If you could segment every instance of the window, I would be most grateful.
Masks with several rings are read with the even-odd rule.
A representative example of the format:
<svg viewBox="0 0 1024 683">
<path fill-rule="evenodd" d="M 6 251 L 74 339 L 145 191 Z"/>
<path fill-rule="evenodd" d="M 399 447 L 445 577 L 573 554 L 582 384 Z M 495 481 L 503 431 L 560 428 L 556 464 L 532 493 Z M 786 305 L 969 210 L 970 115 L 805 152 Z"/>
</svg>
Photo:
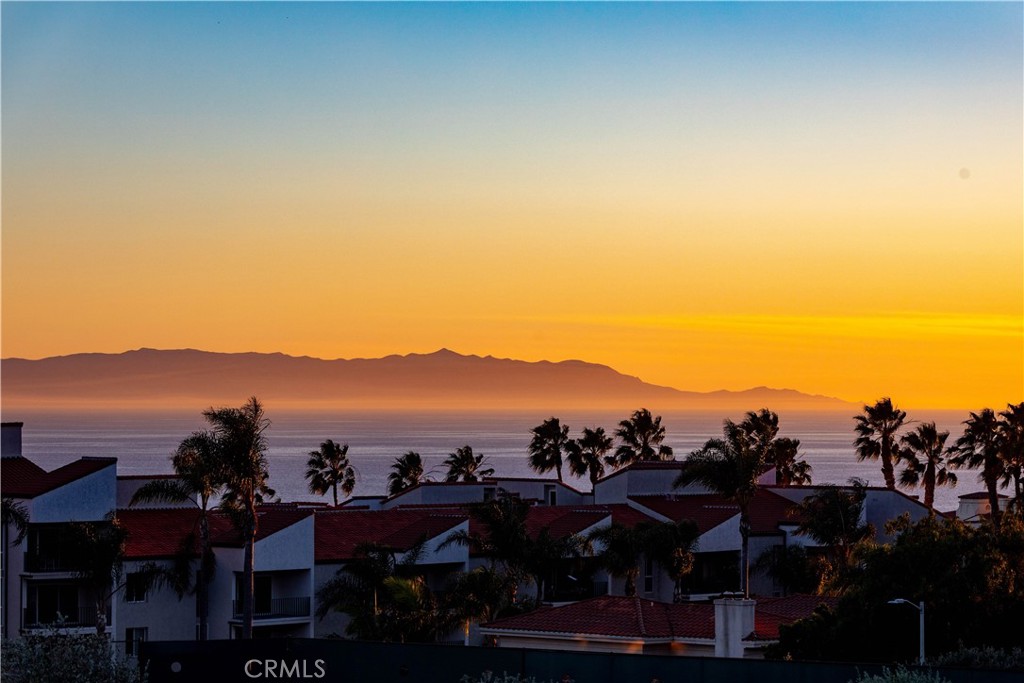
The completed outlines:
<svg viewBox="0 0 1024 683">
<path fill-rule="evenodd" d="M 552 485 L 545 485 L 545 497 L 549 506 L 555 506 L 557 503 L 556 487 Z"/>
<path fill-rule="evenodd" d="M 137 572 L 127 574 L 125 588 L 125 601 L 131 603 L 147 602 L 147 582 L 144 574 Z"/>
<path fill-rule="evenodd" d="M 139 647 L 141 643 L 147 640 L 148 636 L 148 628 L 134 628 L 130 627 L 125 629 L 125 652 L 127 656 L 132 656 L 137 657 L 139 653 Z"/>
<path fill-rule="evenodd" d="M 645 557 L 644 570 L 644 592 L 648 594 L 654 592 L 654 564 L 651 557 Z"/>
</svg>

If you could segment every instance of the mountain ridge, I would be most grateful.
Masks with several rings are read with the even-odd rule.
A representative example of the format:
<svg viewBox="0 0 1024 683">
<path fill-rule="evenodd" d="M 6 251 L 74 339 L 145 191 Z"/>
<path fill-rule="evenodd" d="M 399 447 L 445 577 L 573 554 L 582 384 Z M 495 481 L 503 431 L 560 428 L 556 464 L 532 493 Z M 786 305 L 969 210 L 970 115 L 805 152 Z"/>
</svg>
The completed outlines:
<svg viewBox="0 0 1024 683">
<path fill-rule="evenodd" d="M 370 408 L 419 407 L 463 409 L 558 408 L 635 408 L 644 405 L 653 409 L 756 409 L 766 405 L 772 409 L 847 410 L 860 405 L 832 397 L 761 386 L 743 390 L 690 391 L 649 383 L 605 365 L 576 359 L 531 361 L 460 353 L 444 347 L 429 353 L 392 354 L 378 358 L 327 359 L 274 352 L 213 352 L 190 348 L 165 350 L 144 347 L 117 353 L 81 353 L 37 359 L 11 358 L 0 359 L 3 380 L 0 393 L 6 406 L 71 407 L 82 404 L 187 405 L 238 402 L 253 394 L 265 401 L 310 406 L 358 406 Z"/>
</svg>

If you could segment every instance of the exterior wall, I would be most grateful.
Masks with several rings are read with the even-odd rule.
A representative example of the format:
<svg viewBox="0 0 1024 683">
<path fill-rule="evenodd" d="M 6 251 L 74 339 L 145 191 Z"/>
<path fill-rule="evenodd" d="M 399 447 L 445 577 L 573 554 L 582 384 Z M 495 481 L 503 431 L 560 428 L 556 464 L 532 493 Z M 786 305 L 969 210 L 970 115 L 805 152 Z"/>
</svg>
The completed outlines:
<svg viewBox="0 0 1024 683">
<path fill-rule="evenodd" d="M 31 505 L 30 518 L 32 523 L 56 523 L 72 521 L 99 521 L 114 510 L 117 496 L 116 466 L 113 462 L 109 467 L 85 476 L 34 498 Z"/>
<path fill-rule="evenodd" d="M 871 489 L 867 491 L 864 509 L 865 513 L 865 521 L 874 525 L 876 530 L 876 540 L 882 543 L 890 543 L 895 537 L 885 534 L 885 525 L 889 521 L 897 518 L 905 512 L 910 514 L 911 522 L 917 522 L 928 515 L 927 508 L 922 504 L 895 491 Z"/>
<path fill-rule="evenodd" d="M 187 508 L 196 507 L 196 503 L 191 501 L 177 503 L 162 501 L 147 503 L 139 503 L 131 507 L 130 502 L 132 497 L 138 489 L 156 479 L 138 478 L 123 478 L 119 477 L 116 481 L 116 501 L 117 509 L 126 509 L 130 507 L 136 509 L 169 508 Z M 159 477 L 160 480 L 172 481 L 164 477 Z"/>
<path fill-rule="evenodd" d="M 147 640 L 194 640 L 196 636 L 196 596 L 187 594 L 181 598 L 169 586 L 154 586 L 148 591 L 144 602 L 128 602 L 126 592 L 122 587 L 112 601 L 113 625 L 111 632 L 115 641 L 125 641 L 125 629 L 142 627 L 148 629 Z M 125 562 L 124 570 L 125 578 L 130 573 L 139 571 L 144 563 L 140 561 Z M 171 567 L 171 560 L 157 562 L 167 568 Z"/>
<path fill-rule="evenodd" d="M 753 566 L 761 555 L 771 548 L 785 545 L 785 535 L 757 535 L 749 537 L 749 561 L 751 566 L 750 575 L 750 591 L 751 595 L 770 596 L 781 595 L 781 588 L 765 573 L 756 571 Z"/>
<path fill-rule="evenodd" d="M 229 548 L 219 547 L 215 549 L 216 559 L 216 568 L 209 587 L 210 604 L 209 609 L 209 639 L 227 639 L 231 637 L 231 632 L 229 623 L 232 618 L 232 601 L 235 597 L 235 572 L 241 572 L 243 567 L 243 552 L 241 548 Z"/>
<path fill-rule="evenodd" d="M 254 564 L 256 571 L 292 570 L 297 569 L 311 570 L 313 565 L 314 539 L 314 517 L 310 515 L 300 521 L 257 541 L 255 545 Z M 242 568 L 240 562 L 238 572 Z"/>
<path fill-rule="evenodd" d="M 716 526 L 704 533 L 698 538 L 696 552 L 710 552 L 735 551 L 741 549 L 741 537 L 739 527 L 739 512 L 735 516 Z"/>
<path fill-rule="evenodd" d="M 460 565 L 460 569 L 464 571 L 469 561 L 469 548 L 454 543 L 445 548 L 439 548 L 451 534 L 459 531 L 468 532 L 469 526 L 468 518 L 458 525 L 435 537 L 427 540 L 420 558 L 417 564 L 455 564 Z M 404 554 L 396 554 L 396 560 L 400 562 L 404 559 Z"/>
<path fill-rule="evenodd" d="M 351 620 L 349 616 L 335 611 L 328 612 L 321 620 L 315 616 L 315 607 L 314 605 L 313 630 L 314 637 L 320 637 L 335 636 L 346 637 L 346 627 Z M 336 574 L 344 565 L 343 563 L 322 563 L 315 566 L 313 573 L 314 577 L 315 589 L 319 590 L 325 583 L 334 578 Z"/>
<path fill-rule="evenodd" d="M 413 488 L 393 499 L 388 500 L 381 504 L 381 509 L 390 509 L 403 505 L 421 505 L 460 504 L 483 501 L 485 484 L 481 482 L 476 484 L 426 484 Z"/>
<path fill-rule="evenodd" d="M 585 652 L 603 652 L 633 654 L 641 654 L 644 650 L 643 641 L 601 641 L 588 639 L 584 636 L 557 638 L 548 638 L 532 636 L 506 634 L 498 635 L 498 646 L 504 648 L 526 648 L 540 650 L 574 651 Z"/>
</svg>

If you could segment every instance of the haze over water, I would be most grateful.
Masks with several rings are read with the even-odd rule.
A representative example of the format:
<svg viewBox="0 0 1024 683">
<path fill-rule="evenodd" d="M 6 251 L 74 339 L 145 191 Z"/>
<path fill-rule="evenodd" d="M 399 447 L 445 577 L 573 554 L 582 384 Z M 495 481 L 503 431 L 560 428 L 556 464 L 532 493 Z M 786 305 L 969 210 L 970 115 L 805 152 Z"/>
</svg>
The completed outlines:
<svg viewBox="0 0 1024 683">
<path fill-rule="evenodd" d="M 309 493 L 303 476 L 307 454 L 327 438 L 349 445 L 350 460 L 358 472 L 355 496 L 383 495 L 392 459 L 411 449 L 419 452 L 434 480 L 443 478 L 442 462 L 454 449 L 467 444 L 486 456 L 500 477 L 538 476 L 526 465 L 530 430 L 551 415 L 538 412 L 301 412 L 276 411 L 268 405 L 270 483 L 283 501 L 330 501 Z M 119 475 L 171 473 L 170 457 L 179 442 L 192 431 L 206 427 L 199 410 L 192 412 L 5 412 L 3 419 L 23 421 L 23 454 L 49 470 L 83 456 L 117 457 Z M 780 435 L 800 439 L 804 457 L 813 465 L 813 483 L 845 483 L 850 477 L 859 477 L 876 486 L 884 485 L 878 462 L 857 462 L 852 444 L 854 437 L 852 415 L 828 413 L 780 414 Z M 679 460 L 711 438 L 721 435 L 722 418 L 740 419 L 742 414 L 680 412 L 663 414 L 667 443 Z M 560 411 L 555 415 L 571 428 L 570 436 L 578 436 L 583 427 L 603 426 L 610 434 L 626 414 L 598 412 L 579 413 Z M 945 511 L 956 509 L 958 496 L 983 489 L 974 470 L 960 470 L 958 487 L 936 489 L 936 508 Z M 908 416 L 911 421 L 935 421 L 940 429 L 950 431 L 949 444 L 962 433 L 961 422 L 969 415 L 962 411 L 932 411 Z M 566 484 L 589 491 L 590 482 L 567 474 Z"/>
</svg>

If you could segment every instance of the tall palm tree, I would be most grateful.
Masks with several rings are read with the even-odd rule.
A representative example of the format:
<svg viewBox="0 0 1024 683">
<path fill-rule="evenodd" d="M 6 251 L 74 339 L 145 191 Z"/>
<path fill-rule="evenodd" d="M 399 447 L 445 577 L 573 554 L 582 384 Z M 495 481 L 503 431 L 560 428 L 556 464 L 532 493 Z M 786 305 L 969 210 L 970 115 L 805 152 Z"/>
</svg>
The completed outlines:
<svg viewBox="0 0 1024 683">
<path fill-rule="evenodd" d="M 596 429 L 584 428 L 580 438 L 570 441 L 567 445 L 567 456 L 570 472 L 576 476 L 589 476 L 592 486 L 603 476 L 605 469 L 605 458 L 607 454 L 613 447 L 613 439 L 605 434 L 604 428 L 598 427 Z"/>
<path fill-rule="evenodd" d="M 887 489 L 895 489 L 895 481 L 894 464 L 900 460 L 900 453 L 897 443 L 897 434 L 906 419 L 906 413 L 894 406 L 890 398 L 886 397 L 878 400 L 873 406 L 864 405 L 863 414 L 854 417 L 857 437 L 854 443 L 859 461 L 881 459 L 882 471 Z"/>
<path fill-rule="evenodd" d="M 448 458 L 443 463 L 448 469 L 445 479 L 446 482 L 475 482 L 482 478 L 494 475 L 494 468 L 484 466 L 489 464 L 483 454 L 474 455 L 472 448 L 466 445 L 449 454 Z"/>
<path fill-rule="evenodd" d="M 603 549 L 597 554 L 598 563 L 613 577 L 625 579 L 624 593 L 628 597 L 636 597 L 636 583 L 640 568 L 639 562 L 646 546 L 645 540 L 635 527 L 631 528 L 614 523 L 610 526 L 597 529 L 590 534 L 589 540 L 600 545 Z"/>
<path fill-rule="evenodd" d="M 478 567 L 469 572 L 460 572 L 452 580 L 446 593 L 447 608 L 457 620 L 464 622 L 464 645 L 469 645 L 469 637 L 470 625 L 472 621 L 484 623 L 495 619 L 505 607 L 512 603 L 516 589 L 508 575 L 501 573 L 490 567 Z"/>
<path fill-rule="evenodd" d="M 348 444 L 340 445 L 329 439 L 321 443 L 319 451 L 310 451 L 305 476 L 309 483 L 309 491 L 314 494 L 325 495 L 330 490 L 333 494 L 334 505 L 338 506 L 338 491 L 340 487 L 345 496 L 351 495 L 356 483 L 356 474 L 348 459 Z"/>
<path fill-rule="evenodd" d="M 563 455 L 570 441 L 568 434 L 570 427 L 561 425 L 558 418 L 551 417 L 538 426 L 532 429 L 532 439 L 528 448 L 529 454 L 529 464 L 531 468 L 541 474 L 554 470 L 556 471 L 558 481 L 562 482 L 562 465 Z"/>
<path fill-rule="evenodd" d="M 597 557 L 601 566 L 612 576 L 625 579 L 624 593 L 630 598 L 636 595 L 636 581 L 640 571 L 640 558 L 645 555 L 661 564 L 677 584 L 673 597 L 678 598 L 680 580 L 691 570 L 693 561 L 692 552 L 698 533 L 695 525 L 687 521 L 678 524 L 670 523 L 641 523 L 629 528 L 615 523 L 607 527 L 599 528 L 590 534 L 589 540 L 603 546 Z"/>
<path fill-rule="evenodd" d="M 767 453 L 756 447 L 739 425 L 725 420 L 722 439 L 709 439 L 701 449 L 693 451 L 687 458 L 684 467 L 674 482 L 673 487 L 680 487 L 696 482 L 717 493 L 727 500 L 735 501 L 740 509 L 741 556 L 741 589 L 745 597 L 749 597 L 749 547 L 750 523 L 749 508 L 758 488 L 758 479 L 765 470 Z"/>
<path fill-rule="evenodd" d="M 132 497 L 129 507 L 144 502 L 169 502 L 176 503 L 191 502 L 199 508 L 198 529 L 200 552 L 200 572 L 195 585 L 199 626 L 197 638 L 205 641 L 208 637 L 209 603 L 209 587 L 215 568 L 215 560 L 211 543 L 209 525 L 209 513 L 211 501 L 223 490 L 226 475 L 218 443 L 213 433 L 206 431 L 197 431 L 184 439 L 179 445 L 171 459 L 177 479 L 155 479 L 140 487 Z"/>
<path fill-rule="evenodd" d="M 1000 437 L 1004 473 L 1002 483 L 1003 487 L 1008 486 L 1012 481 L 1014 489 L 1014 503 L 1019 512 L 1024 504 L 1024 402 L 1016 404 L 1008 404 L 1006 411 L 1001 412 L 998 426 Z"/>
<path fill-rule="evenodd" d="M 413 451 L 410 451 L 395 459 L 391 466 L 392 471 L 388 474 L 388 494 L 393 496 L 408 488 L 416 485 L 425 480 L 424 468 L 420 454 Z"/>
<path fill-rule="evenodd" d="M 800 440 L 784 437 L 775 439 L 771 454 L 771 463 L 775 470 L 775 483 L 779 486 L 795 486 L 811 484 L 812 466 L 805 460 L 799 457 Z"/>
<path fill-rule="evenodd" d="M 919 424 L 916 429 L 902 436 L 900 440 L 902 446 L 901 457 L 908 463 L 900 477 L 900 485 L 913 488 L 919 484 L 924 486 L 924 504 L 929 510 L 929 515 L 934 515 L 934 491 L 937 486 L 956 486 L 957 478 L 947 465 L 947 453 L 945 444 L 949 435 L 948 431 L 939 432 L 934 422 Z"/>
<path fill-rule="evenodd" d="M 607 458 L 607 463 L 617 469 L 637 461 L 656 460 L 672 460 L 673 451 L 671 447 L 662 444 L 665 437 L 665 428 L 661 426 L 661 416 L 654 417 L 648 409 L 641 409 L 634 412 L 630 418 L 620 422 L 615 434 L 622 442 L 616 450 L 614 455 Z"/>
<path fill-rule="evenodd" d="M 266 456 L 268 446 L 265 433 L 270 424 L 258 399 L 252 396 L 241 408 L 210 408 L 203 413 L 219 446 L 223 461 L 225 476 L 225 492 L 222 506 L 232 511 L 242 536 L 244 547 L 242 597 L 242 639 L 251 639 L 253 624 L 254 560 L 255 541 L 258 524 L 257 506 L 275 494 L 268 486 L 269 473 Z"/>
<path fill-rule="evenodd" d="M 956 442 L 954 448 L 956 453 L 951 459 L 952 465 L 957 468 L 964 467 L 975 468 L 982 467 L 978 479 L 985 484 L 991 509 L 992 520 L 998 527 L 1000 514 L 997 488 L 1000 479 L 1005 473 L 1005 466 L 1001 457 L 1001 446 L 998 427 L 998 421 L 993 410 L 988 407 L 977 413 L 970 413 L 970 418 L 962 423 L 965 425 L 964 433 Z"/>
</svg>

